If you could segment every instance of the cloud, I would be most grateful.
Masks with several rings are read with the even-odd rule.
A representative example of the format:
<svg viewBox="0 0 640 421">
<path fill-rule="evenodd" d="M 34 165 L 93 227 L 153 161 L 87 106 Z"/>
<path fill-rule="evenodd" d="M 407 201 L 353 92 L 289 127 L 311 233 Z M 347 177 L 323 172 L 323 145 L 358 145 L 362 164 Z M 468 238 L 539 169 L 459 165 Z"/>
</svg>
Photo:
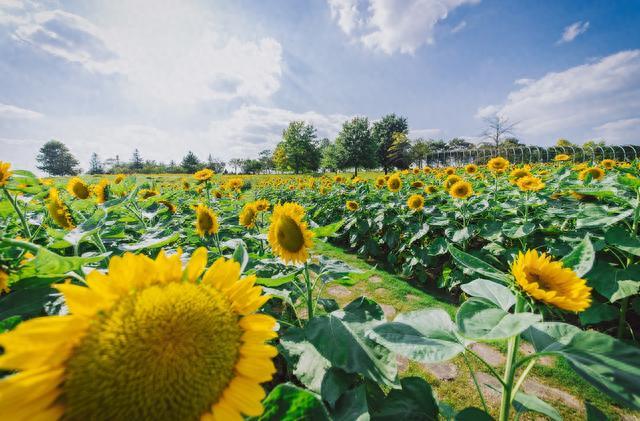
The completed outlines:
<svg viewBox="0 0 640 421">
<path fill-rule="evenodd" d="M 35 111 L 11 105 L 0 103 L 0 119 L 6 118 L 7 119 L 23 119 L 30 120 L 37 119 L 43 117 L 43 114 Z"/>
<path fill-rule="evenodd" d="M 282 47 L 278 41 L 268 37 L 246 40 L 231 36 L 195 3 L 187 2 L 138 1 L 134 2 L 106 2 L 102 7 L 111 8 L 100 15 L 101 26 L 84 17 L 61 10 L 41 10 L 40 6 L 23 9 L 0 8 L 0 23 L 14 26 L 12 38 L 43 52 L 82 66 L 90 72 L 119 76 L 123 84 L 123 92 L 131 98 L 148 105 L 189 105 L 212 100 L 227 101 L 239 98 L 267 99 L 279 90 L 283 68 Z"/>
<path fill-rule="evenodd" d="M 590 24 L 588 21 L 584 22 L 578 21 L 566 27 L 565 28 L 561 37 L 557 42 L 557 44 L 566 43 L 573 41 L 576 37 L 584 33 L 588 30 Z"/>
<path fill-rule="evenodd" d="M 606 140 L 611 143 L 618 144 L 627 144 L 638 143 L 638 139 L 640 139 L 640 117 L 634 117 L 636 118 L 631 118 L 612 121 L 601 125 L 595 128 L 594 130 L 598 137 Z"/>
<path fill-rule="evenodd" d="M 467 25 L 467 22 L 463 20 L 457 25 L 453 28 L 451 30 L 452 33 L 457 33 L 464 29 Z"/>
<path fill-rule="evenodd" d="M 509 93 L 504 103 L 482 107 L 477 111 L 477 117 L 482 117 L 491 113 L 500 115 L 518 123 L 517 132 L 528 137 L 528 140 L 542 144 L 551 142 L 550 137 L 575 135 L 587 139 L 593 137 L 594 131 L 612 129 L 607 124 L 613 122 L 626 121 L 640 116 L 640 50 L 627 50 L 610 55 L 593 62 L 573 67 L 563 71 L 549 73 L 536 80 L 531 79 L 525 84 L 519 84 L 519 88 Z M 629 142 L 637 142 L 637 138 L 628 137 L 624 141 Z M 619 135 L 616 141 L 623 141 Z"/>
<path fill-rule="evenodd" d="M 398 52 L 406 54 L 413 54 L 421 45 L 434 43 L 433 33 L 437 23 L 447 18 L 449 12 L 465 4 L 476 4 L 480 0 L 332 0 L 328 0 L 332 16 L 344 33 L 363 44 L 366 48 L 376 51 L 381 51 L 389 55 Z"/>
</svg>

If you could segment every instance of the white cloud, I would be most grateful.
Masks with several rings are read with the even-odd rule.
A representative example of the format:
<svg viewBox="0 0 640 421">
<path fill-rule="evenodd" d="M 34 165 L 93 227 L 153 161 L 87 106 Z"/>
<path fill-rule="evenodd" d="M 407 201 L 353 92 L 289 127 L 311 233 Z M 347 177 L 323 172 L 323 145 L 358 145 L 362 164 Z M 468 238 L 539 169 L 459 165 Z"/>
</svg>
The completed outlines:
<svg viewBox="0 0 640 421">
<path fill-rule="evenodd" d="M 606 124 L 611 122 L 632 120 L 640 114 L 640 50 L 629 50 L 610 55 L 594 62 L 570 68 L 560 72 L 548 73 L 539 79 L 520 84 L 518 89 L 509 93 L 504 103 L 480 108 L 476 117 L 481 117 L 492 114 L 497 114 L 518 122 L 517 130 L 519 134 L 527 136 L 527 140 L 542 144 L 560 136 L 580 136 L 586 139 L 593 137 L 594 131 L 606 129 Z M 638 142 L 637 138 L 626 138 L 626 142 Z"/>
<path fill-rule="evenodd" d="M 9 119 L 25 119 L 30 120 L 37 119 L 43 117 L 41 113 L 31 110 L 11 105 L 0 103 L 0 119 L 4 118 Z"/>
<path fill-rule="evenodd" d="M 572 41 L 578 36 L 584 33 L 588 30 L 590 24 L 588 21 L 584 22 L 578 21 L 566 27 L 565 28 L 561 37 L 558 41 L 557 44 L 563 43 L 567 43 Z"/>
<path fill-rule="evenodd" d="M 464 29 L 467 25 L 467 22 L 463 20 L 450 31 L 453 33 L 457 33 Z"/>
<path fill-rule="evenodd" d="M 599 126 L 594 129 L 598 136 L 598 137 L 615 144 L 637 144 L 640 139 L 640 117 L 634 117 L 636 118 L 631 118 L 612 121 Z"/>
<path fill-rule="evenodd" d="M 397 52 L 408 54 L 413 54 L 421 45 L 433 43 L 433 33 L 437 23 L 447 18 L 449 12 L 464 4 L 475 4 L 480 0 L 332 0 L 328 0 L 333 19 L 337 21 L 342 31 L 353 39 L 360 41 L 367 48 L 390 54 Z"/>
<path fill-rule="evenodd" d="M 123 92 L 132 98 L 149 105 L 188 105 L 210 100 L 231 100 L 237 98 L 267 99 L 279 89 L 283 67 L 282 48 L 278 41 L 268 37 L 246 40 L 231 36 L 200 5 L 190 2 L 163 1 L 107 2 L 103 3 L 104 13 L 98 13 L 99 25 L 84 17 L 61 10 L 43 10 L 39 7 L 26 10 L 13 10 L 6 8 L 0 18 L 0 22 L 14 26 L 13 38 L 51 55 L 81 65 L 91 72 L 118 75 L 124 83 Z"/>
</svg>

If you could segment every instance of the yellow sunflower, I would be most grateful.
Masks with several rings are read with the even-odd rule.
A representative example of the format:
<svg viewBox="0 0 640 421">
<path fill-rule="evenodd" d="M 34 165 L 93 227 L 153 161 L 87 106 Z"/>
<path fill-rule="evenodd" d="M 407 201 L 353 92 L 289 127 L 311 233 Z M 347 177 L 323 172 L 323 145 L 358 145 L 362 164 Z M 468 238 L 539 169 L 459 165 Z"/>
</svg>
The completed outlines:
<svg viewBox="0 0 640 421">
<path fill-rule="evenodd" d="M 286 203 L 274 207 L 268 234 L 268 240 L 274 253 L 280 257 L 284 262 L 302 263 L 306 262 L 308 258 L 308 250 L 312 245 L 312 241 L 313 233 L 307 229 L 307 224 L 302 221 L 304 214 L 304 208 L 296 203 Z"/>
<path fill-rule="evenodd" d="M 416 211 L 422 210 L 424 206 L 425 200 L 423 196 L 418 194 L 412 194 L 407 200 L 407 205 L 411 210 Z"/>
<path fill-rule="evenodd" d="M 586 285 L 586 281 L 570 269 L 563 267 L 562 261 L 552 261 L 550 256 L 544 253 L 538 254 L 537 250 L 529 250 L 524 255 L 521 251 L 511 266 L 511 271 L 517 283 L 527 294 L 535 299 L 567 311 L 580 312 L 586 310 L 591 304 L 591 288 Z"/>
<path fill-rule="evenodd" d="M 196 220 L 195 224 L 196 228 L 196 232 L 202 237 L 209 235 L 218 233 L 219 229 L 218 219 L 214 211 L 202 204 L 198 204 L 196 208 Z"/>
<path fill-rule="evenodd" d="M 488 161 L 487 166 L 488 167 L 490 171 L 497 173 L 501 173 L 505 172 L 508 168 L 510 164 L 509 161 L 502 157 L 496 157 Z"/>
<path fill-rule="evenodd" d="M 264 342 L 275 337 L 275 318 L 255 312 L 269 299 L 255 283 L 255 276 L 240 278 L 240 264 L 220 258 L 205 272 L 208 251 L 200 247 L 183 270 L 179 253 L 168 257 L 162 251 L 155 260 L 143 255 L 127 254 L 110 259 L 108 273 L 92 272 L 87 276 L 87 286 L 60 284 L 53 286 L 63 294 L 70 314 L 35 318 L 22 323 L 14 330 L 0 335 L 4 353 L 0 358 L 0 369 L 19 371 L 0 380 L 1 411 L 5 420 L 57 419 L 242 420 L 242 415 L 257 416 L 263 413 L 261 402 L 265 395 L 260 383 L 271 380 L 275 368 L 271 359 L 277 354 L 276 348 Z"/>
<path fill-rule="evenodd" d="M 5 186 L 12 173 L 10 170 L 11 164 L 7 162 L 0 161 L 0 186 Z"/>
<path fill-rule="evenodd" d="M 182 189 L 186 191 L 190 189 L 190 185 L 188 181 L 185 179 L 183 179 L 182 182 Z"/>
<path fill-rule="evenodd" d="M 424 190 L 426 194 L 432 194 L 438 191 L 437 187 L 435 185 L 427 185 Z"/>
<path fill-rule="evenodd" d="M 604 177 L 605 173 L 601 168 L 597 167 L 590 167 L 583 170 L 579 173 L 579 178 L 580 180 L 584 180 L 588 175 L 591 175 L 593 181 L 594 180 L 598 181 L 600 180 Z"/>
<path fill-rule="evenodd" d="M 424 174 L 428 174 L 433 170 L 430 167 L 426 166 L 423 168 L 423 172 Z"/>
<path fill-rule="evenodd" d="M 359 209 L 359 204 L 355 201 L 348 200 L 350 201 L 346 201 L 346 209 L 352 212 L 353 212 Z"/>
<path fill-rule="evenodd" d="M 261 199 L 254 202 L 254 203 L 256 207 L 257 211 L 261 212 L 269 209 L 270 205 L 269 201 L 265 199 Z"/>
<path fill-rule="evenodd" d="M 215 173 L 211 170 L 207 168 L 206 168 L 199 171 L 198 171 L 194 174 L 194 178 L 199 181 L 206 181 L 211 179 L 214 174 Z"/>
<path fill-rule="evenodd" d="M 142 198 L 143 199 L 147 199 L 154 196 L 158 195 L 159 193 L 158 191 L 151 189 L 141 189 L 139 193 Z"/>
<path fill-rule="evenodd" d="M 424 182 L 423 182 L 419 180 L 412 182 L 411 187 L 414 188 L 420 188 L 420 189 L 424 187 Z"/>
<path fill-rule="evenodd" d="M 334 182 L 337 183 L 342 183 L 344 181 L 344 177 L 337 175 L 335 176 L 334 177 Z"/>
<path fill-rule="evenodd" d="M 416 168 L 418 167 L 412 169 L 413 174 L 419 174 L 421 170 L 419 169 L 421 168 Z"/>
<path fill-rule="evenodd" d="M 9 293 L 10 289 L 8 284 L 9 276 L 4 270 L 0 269 L 0 294 L 3 293 Z"/>
<path fill-rule="evenodd" d="M 390 176 L 388 180 L 387 181 L 387 187 L 390 191 L 394 192 L 398 192 L 401 189 L 402 185 L 402 181 L 398 175 L 394 174 L 395 175 Z"/>
<path fill-rule="evenodd" d="M 447 175 L 453 175 L 455 172 L 455 168 L 451 167 L 448 167 L 444 169 L 444 173 Z"/>
<path fill-rule="evenodd" d="M 63 228 L 68 229 L 74 229 L 74 224 L 71 215 L 68 208 L 60 198 L 57 188 L 51 188 L 49 192 L 49 197 L 47 205 L 48 210 L 51 217 L 57 224 Z"/>
<path fill-rule="evenodd" d="M 172 214 L 176 213 L 177 209 L 176 205 L 166 200 L 161 200 L 157 202 L 165 206 L 170 213 Z"/>
<path fill-rule="evenodd" d="M 106 201 L 108 197 L 108 188 L 109 182 L 107 179 L 103 178 L 99 183 L 94 186 L 93 187 L 93 192 L 96 197 L 97 203 L 101 204 L 106 202 Z"/>
<path fill-rule="evenodd" d="M 612 159 L 605 159 L 601 161 L 601 166 L 607 170 L 610 170 L 614 168 L 616 164 L 616 162 Z"/>
<path fill-rule="evenodd" d="M 522 168 L 517 168 L 510 172 L 509 177 L 512 183 L 516 183 L 520 178 L 531 176 L 531 174 L 529 170 Z"/>
<path fill-rule="evenodd" d="M 462 179 L 462 178 L 456 175 L 448 175 L 443 184 L 445 189 L 446 190 L 450 189 L 451 186 L 459 181 L 463 180 Z"/>
<path fill-rule="evenodd" d="M 473 189 L 471 184 L 467 181 L 461 180 L 452 185 L 449 190 L 449 193 L 452 197 L 460 199 L 466 199 L 473 194 Z"/>
<path fill-rule="evenodd" d="M 554 161 L 568 161 L 570 158 L 570 156 L 566 154 L 559 154 L 554 157 Z"/>
<path fill-rule="evenodd" d="M 256 219 L 258 212 L 257 208 L 255 203 L 248 203 L 244 205 L 244 206 L 239 215 L 239 224 L 247 228 L 251 228 L 255 227 Z"/>
<path fill-rule="evenodd" d="M 521 178 L 517 182 L 517 186 L 523 191 L 539 191 L 545 187 L 545 183 L 543 183 L 541 179 L 536 177 L 530 176 L 526 176 Z"/>
<path fill-rule="evenodd" d="M 67 191 L 73 196 L 79 199 L 85 199 L 89 197 L 90 191 L 89 187 L 81 178 L 77 177 L 72 177 L 69 181 L 67 185 Z"/>
<path fill-rule="evenodd" d="M 116 184 L 120 184 L 121 182 L 125 180 L 126 176 L 125 174 L 117 174 L 115 177 L 114 183 Z"/>
<path fill-rule="evenodd" d="M 236 177 L 228 180 L 226 187 L 230 190 L 237 190 L 241 189 L 244 184 L 244 180 L 242 178 Z"/>
<path fill-rule="evenodd" d="M 478 170 L 478 166 L 472 163 L 465 166 L 465 172 L 468 174 L 475 174 Z"/>
</svg>

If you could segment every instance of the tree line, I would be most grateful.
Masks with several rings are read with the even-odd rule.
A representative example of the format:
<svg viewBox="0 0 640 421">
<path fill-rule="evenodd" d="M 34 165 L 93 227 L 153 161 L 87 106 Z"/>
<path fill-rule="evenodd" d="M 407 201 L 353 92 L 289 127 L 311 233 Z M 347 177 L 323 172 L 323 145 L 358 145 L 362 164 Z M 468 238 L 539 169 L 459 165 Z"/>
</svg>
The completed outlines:
<svg viewBox="0 0 640 421">
<path fill-rule="evenodd" d="M 225 162 L 209 155 L 206 160 L 201 160 L 190 150 L 179 163 L 172 160 L 167 164 L 153 160 L 144 160 L 137 148 L 129 161 L 121 161 L 119 156 L 102 161 L 96 152 L 92 154 L 87 172 L 91 174 L 114 173 L 193 173 L 206 167 L 218 173 L 239 173 L 250 174 L 279 172 L 304 173 L 308 172 L 353 170 L 356 177 L 359 170 L 380 169 L 387 173 L 396 169 L 406 169 L 413 165 L 422 166 L 429 154 L 442 151 L 495 147 L 516 147 L 525 146 L 514 135 L 517 124 L 497 116 L 486 119 L 487 128 L 480 137 L 482 142 L 475 144 L 464 138 L 456 137 L 449 140 L 437 139 L 409 138 L 409 126 L 406 118 L 395 114 L 389 114 L 371 123 L 367 117 L 356 117 L 344 122 L 335 140 L 318 137 L 317 130 L 312 124 L 302 121 L 292 121 L 283 131 L 281 140 L 273 150 L 262 150 L 256 158 L 235 158 Z M 81 172 L 78 161 L 61 141 L 52 140 L 44 144 L 36 158 L 39 169 L 51 175 L 73 175 Z M 588 141 L 581 147 L 591 148 L 604 145 L 604 141 Z M 555 145 L 567 147 L 578 146 L 565 139 L 559 139 Z"/>
</svg>

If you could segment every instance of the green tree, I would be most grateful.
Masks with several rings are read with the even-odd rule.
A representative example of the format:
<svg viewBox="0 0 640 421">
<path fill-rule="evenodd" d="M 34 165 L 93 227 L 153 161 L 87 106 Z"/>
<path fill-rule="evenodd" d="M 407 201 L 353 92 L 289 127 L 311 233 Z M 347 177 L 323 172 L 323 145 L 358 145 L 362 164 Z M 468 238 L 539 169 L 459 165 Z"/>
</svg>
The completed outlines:
<svg viewBox="0 0 640 421">
<path fill-rule="evenodd" d="M 393 167 L 390 150 L 394 142 L 393 133 L 399 133 L 408 134 L 408 124 L 406 118 L 392 114 L 384 116 L 381 120 L 373 123 L 371 131 L 372 136 L 377 145 L 378 151 L 378 158 L 379 164 L 383 167 L 385 174 Z"/>
<path fill-rule="evenodd" d="M 206 168 L 208 168 L 215 172 L 215 173 L 219 174 L 223 173 L 225 168 L 225 164 L 223 161 L 213 158 L 211 154 L 209 154 L 207 160 L 206 164 Z"/>
<path fill-rule="evenodd" d="M 590 140 L 586 142 L 581 146 L 585 149 L 593 149 L 597 147 L 602 147 L 606 145 L 605 141 L 603 140 L 598 141 L 594 140 Z"/>
<path fill-rule="evenodd" d="M 316 171 L 320 163 L 320 154 L 317 137 L 316 130 L 313 126 L 302 121 L 292 121 L 289 125 L 283 132 L 282 149 L 287 167 L 293 170 L 296 174 L 307 171 Z"/>
<path fill-rule="evenodd" d="M 75 175 L 80 171 L 78 167 L 79 163 L 77 159 L 73 156 L 64 143 L 56 140 L 51 140 L 42 146 L 36 158 L 37 164 L 38 162 L 37 168 L 53 176 Z"/>
<path fill-rule="evenodd" d="M 354 167 L 354 176 L 357 176 L 359 167 L 364 168 L 372 168 L 376 166 L 377 162 L 372 157 L 376 155 L 377 147 L 375 140 L 372 138 L 369 126 L 369 120 L 365 117 L 356 117 L 351 120 L 344 123 L 341 131 L 336 140 L 336 145 L 342 156 L 341 164 L 345 167 Z"/>
<path fill-rule="evenodd" d="M 412 162 L 416 163 L 418 167 L 422 167 L 428 156 L 432 151 L 429 143 L 421 138 L 417 138 L 414 142 L 411 148 L 411 158 Z"/>
<path fill-rule="evenodd" d="M 192 151 L 188 151 L 182 160 L 181 165 L 184 170 L 188 173 L 194 173 L 202 168 L 202 164 L 197 157 Z"/>
<path fill-rule="evenodd" d="M 99 158 L 98 154 L 94 152 L 92 155 L 90 160 L 88 173 L 91 174 L 103 174 L 104 172 L 104 167 L 102 163 Z"/>
<path fill-rule="evenodd" d="M 259 156 L 258 160 L 260 161 L 261 165 L 263 171 L 268 172 L 273 171 L 275 168 L 275 164 L 273 160 L 273 153 L 271 150 L 267 149 L 261 151 L 258 156 Z"/>
<path fill-rule="evenodd" d="M 577 146 L 574 144 L 568 140 L 563 138 L 561 138 L 556 141 L 556 146 L 561 147 L 568 147 Z"/>
<path fill-rule="evenodd" d="M 388 160 L 389 164 L 399 169 L 408 169 L 412 162 L 411 151 L 412 146 L 406 134 L 401 132 L 396 132 L 392 137 L 393 141 L 388 151 Z"/>
<path fill-rule="evenodd" d="M 468 149 L 473 148 L 473 144 L 465 139 L 463 138 L 456 137 L 449 140 L 448 145 L 447 144 L 448 149 L 455 150 Z"/>
<path fill-rule="evenodd" d="M 507 148 L 516 147 L 520 147 L 524 146 L 524 144 L 520 142 L 520 140 L 514 137 L 510 137 L 505 139 L 500 143 L 500 147 Z"/>
<path fill-rule="evenodd" d="M 136 170 L 140 170 L 143 168 L 144 164 L 138 149 L 136 148 L 133 153 L 131 165 L 130 164 L 131 168 L 135 173 Z"/>
<path fill-rule="evenodd" d="M 329 143 L 322 148 L 321 164 L 321 168 L 331 171 L 335 171 L 336 172 L 344 167 L 342 158 L 344 154 L 340 147 L 335 143 Z"/>
</svg>

